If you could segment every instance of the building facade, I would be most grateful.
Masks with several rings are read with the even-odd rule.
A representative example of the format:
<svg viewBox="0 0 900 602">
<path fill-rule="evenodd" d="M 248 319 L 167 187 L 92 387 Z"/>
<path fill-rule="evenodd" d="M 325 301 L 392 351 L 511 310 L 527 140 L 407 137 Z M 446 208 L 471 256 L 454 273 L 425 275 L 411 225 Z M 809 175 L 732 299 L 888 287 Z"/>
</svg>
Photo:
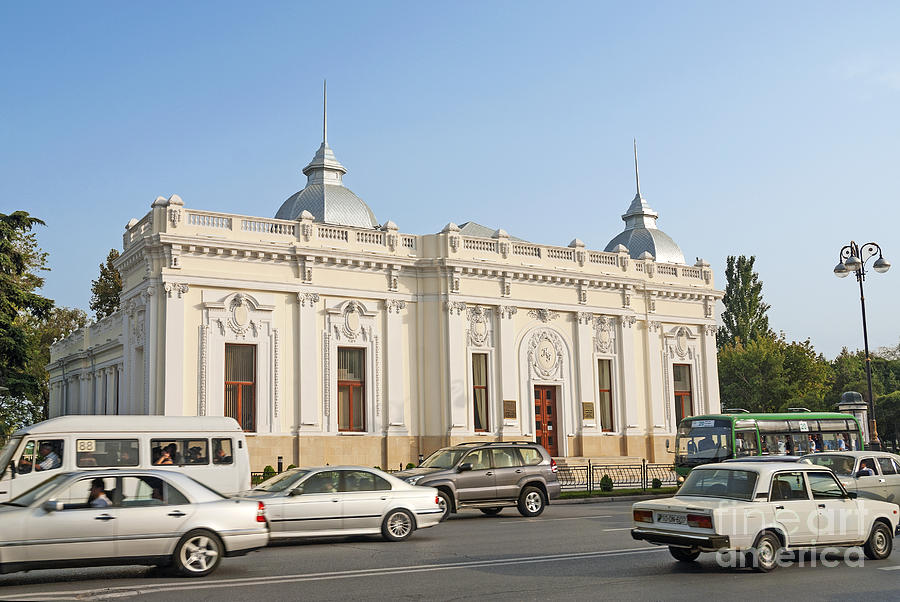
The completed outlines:
<svg viewBox="0 0 900 602">
<path fill-rule="evenodd" d="M 190 208 L 177 196 L 156 199 L 145 217 L 127 224 L 117 265 L 124 282 L 119 311 L 52 345 L 50 414 L 133 414 L 233 416 L 246 428 L 254 471 L 282 456 L 285 465 L 356 464 L 396 467 L 445 445 L 463 441 L 525 439 L 541 441 L 555 457 L 638 457 L 665 462 L 667 439 L 672 439 L 681 416 L 719 411 L 714 308 L 720 296 L 707 262 L 686 265 L 678 245 L 656 227 L 657 216 L 638 191 L 623 218 L 627 228 L 602 252 L 589 250 L 577 239 L 565 247 L 534 244 L 470 222 L 425 235 L 404 234 L 390 221 L 380 225 L 369 207 L 342 184 L 345 171 L 323 138 L 321 147 L 305 170 L 308 185 L 283 203 L 275 219 L 221 213 Z"/>
</svg>

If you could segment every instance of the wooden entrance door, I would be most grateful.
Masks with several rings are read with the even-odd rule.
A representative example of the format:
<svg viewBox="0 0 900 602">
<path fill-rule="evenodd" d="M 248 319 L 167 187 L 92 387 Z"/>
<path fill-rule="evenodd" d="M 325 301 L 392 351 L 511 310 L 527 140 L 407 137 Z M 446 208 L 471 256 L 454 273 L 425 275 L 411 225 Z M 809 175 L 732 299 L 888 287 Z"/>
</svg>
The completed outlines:
<svg viewBox="0 0 900 602">
<path fill-rule="evenodd" d="M 536 441 L 542 445 L 551 456 L 558 456 L 558 440 L 560 428 L 557 411 L 556 396 L 557 386 L 534 386 L 535 415 L 535 431 Z"/>
</svg>

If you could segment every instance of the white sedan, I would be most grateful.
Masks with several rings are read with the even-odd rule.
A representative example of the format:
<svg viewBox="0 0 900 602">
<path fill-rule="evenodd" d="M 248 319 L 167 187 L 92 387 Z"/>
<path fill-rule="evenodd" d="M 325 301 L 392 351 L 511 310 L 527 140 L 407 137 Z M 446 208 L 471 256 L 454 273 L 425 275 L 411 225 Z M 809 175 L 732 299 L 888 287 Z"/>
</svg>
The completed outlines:
<svg viewBox="0 0 900 602">
<path fill-rule="evenodd" d="M 0 506 L 0 573 L 46 568 L 142 564 L 172 566 L 180 575 L 200 577 L 211 573 L 225 556 L 239 556 L 268 545 L 268 531 L 263 502 L 229 500 L 183 473 L 159 470 L 113 470 L 66 472 L 52 477 Z"/>
<path fill-rule="evenodd" d="M 783 550 L 864 546 L 865 555 L 871 559 L 885 559 L 891 554 L 893 537 L 898 525 L 898 505 L 885 502 L 858 498 L 855 493 L 847 493 L 832 472 L 821 467 L 797 463 L 748 462 L 713 464 L 697 467 L 689 475 L 675 497 L 639 502 L 633 505 L 633 538 L 659 545 L 668 545 L 673 558 L 687 562 L 695 560 L 701 552 L 726 551 L 744 552 L 755 568 L 765 572 L 778 566 Z"/>
<path fill-rule="evenodd" d="M 380 534 L 389 541 L 401 541 L 408 538 L 414 530 L 433 526 L 439 523 L 443 514 L 437 489 L 411 485 L 379 470 L 356 466 L 328 466 L 315 468 L 297 468 L 286 471 L 259 484 L 252 490 L 241 493 L 239 497 L 263 500 L 267 508 L 272 539 L 349 535 Z"/>
</svg>

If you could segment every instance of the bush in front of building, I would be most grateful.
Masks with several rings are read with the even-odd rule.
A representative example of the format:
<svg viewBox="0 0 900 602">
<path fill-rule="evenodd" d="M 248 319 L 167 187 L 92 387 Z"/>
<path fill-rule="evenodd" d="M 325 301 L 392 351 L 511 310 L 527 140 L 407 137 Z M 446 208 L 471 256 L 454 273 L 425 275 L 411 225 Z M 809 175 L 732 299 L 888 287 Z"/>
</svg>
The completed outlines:
<svg viewBox="0 0 900 602">
<path fill-rule="evenodd" d="M 264 480 L 268 479 L 275 476 L 276 472 L 273 466 L 269 465 L 266 465 L 263 471 L 263 474 Z"/>
<path fill-rule="evenodd" d="M 651 484 L 651 488 L 654 489 L 659 489 L 662 487 L 662 483 L 660 479 L 658 478 L 653 478 Z"/>
<path fill-rule="evenodd" d="M 614 483 L 610 476 L 608 474 L 604 474 L 602 478 L 600 479 L 599 484 L 599 489 L 602 491 L 612 491 Z"/>
<path fill-rule="evenodd" d="M 406 470 L 416 468 L 416 465 L 414 463 L 410 462 L 408 462 L 405 467 Z"/>
<path fill-rule="evenodd" d="M 294 464 L 289 464 L 286 470 L 290 470 L 295 468 L 298 467 Z"/>
</svg>

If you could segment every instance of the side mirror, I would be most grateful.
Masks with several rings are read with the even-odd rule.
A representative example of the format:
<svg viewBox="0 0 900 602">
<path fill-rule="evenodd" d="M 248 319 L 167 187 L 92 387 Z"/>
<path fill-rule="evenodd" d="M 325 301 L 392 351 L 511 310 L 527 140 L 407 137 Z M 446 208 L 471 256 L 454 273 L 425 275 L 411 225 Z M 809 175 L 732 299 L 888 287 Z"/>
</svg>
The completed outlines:
<svg viewBox="0 0 900 602">
<path fill-rule="evenodd" d="M 53 499 L 45 501 L 42 505 L 42 509 L 48 513 L 63 510 L 64 503 Z"/>
<path fill-rule="evenodd" d="M 16 465 L 14 461 L 10 461 L 9 467 L 11 472 L 11 478 L 16 478 L 17 474 L 17 469 Z"/>
<path fill-rule="evenodd" d="M 856 492 L 847 492 L 847 497 L 848 495 L 849 499 L 857 499 L 858 497 L 858 493 Z"/>
<path fill-rule="evenodd" d="M 465 463 L 460 464 L 457 470 L 459 472 L 471 471 L 473 467 L 471 463 L 467 462 Z"/>
<path fill-rule="evenodd" d="M 667 451 L 668 451 L 670 447 L 670 443 L 669 439 L 666 439 L 665 442 L 665 446 Z"/>
<path fill-rule="evenodd" d="M 294 496 L 303 494 L 304 490 L 302 485 L 300 485 L 293 489 L 290 493 L 291 496 Z"/>
</svg>

